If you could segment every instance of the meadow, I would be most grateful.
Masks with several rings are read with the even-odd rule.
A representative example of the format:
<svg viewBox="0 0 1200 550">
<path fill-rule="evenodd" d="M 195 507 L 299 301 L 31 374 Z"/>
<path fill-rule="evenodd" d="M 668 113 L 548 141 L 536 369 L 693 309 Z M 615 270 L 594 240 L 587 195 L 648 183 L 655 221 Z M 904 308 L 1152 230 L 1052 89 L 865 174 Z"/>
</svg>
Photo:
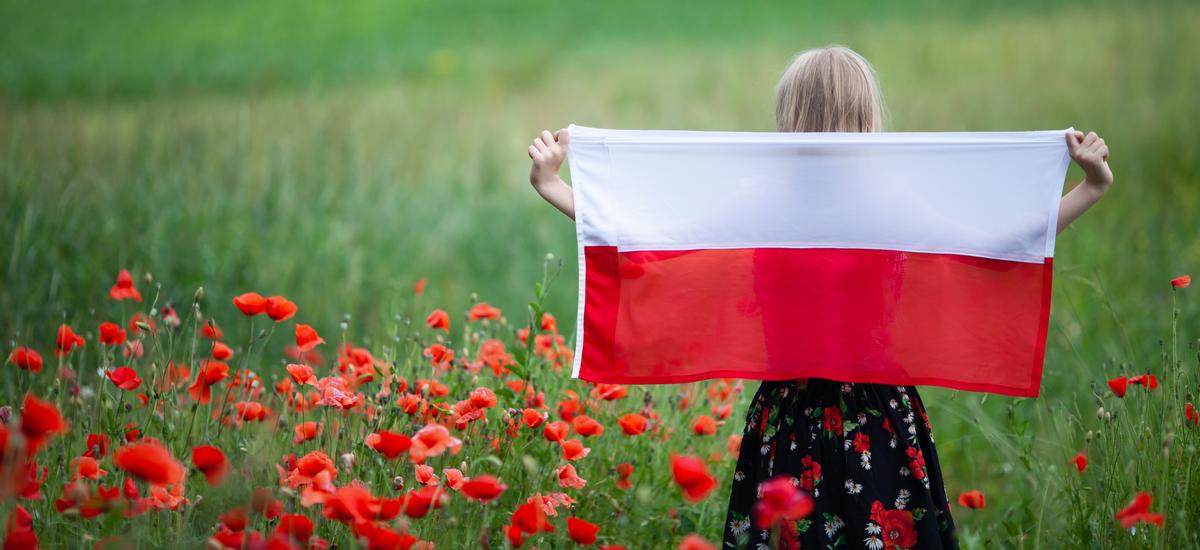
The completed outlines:
<svg viewBox="0 0 1200 550">
<path fill-rule="evenodd" d="M 1200 155 L 1193 143 L 1200 88 L 1200 7 L 1185 2 L 1109 3 L 865 3 L 833 7 L 791 2 L 738 3 L 364 2 L 0 2 L 0 353 L 0 417 L 14 434 L 5 462 L 3 517 L 21 505 L 44 547 L 185 547 L 271 536 L 281 522 L 264 495 L 295 524 L 314 519 L 316 535 L 341 547 L 403 531 L 444 548 L 506 544 L 515 512 L 533 495 L 566 494 L 574 505 L 548 518 L 556 531 L 527 533 L 526 547 L 570 545 L 566 515 L 599 525 L 598 543 L 640 548 L 674 548 L 690 533 L 718 542 L 734 458 L 729 448 L 755 383 L 595 389 L 558 370 L 574 333 L 576 265 L 573 226 L 529 189 L 525 148 L 537 131 L 575 123 L 600 127 L 771 130 L 773 86 L 793 52 L 835 41 L 853 47 L 876 65 L 888 104 L 888 128 L 896 131 L 1077 129 L 1098 131 L 1110 145 L 1116 182 L 1108 197 L 1058 238 L 1051 324 L 1041 397 L 1021 399 L 922 388 L 952 502 L 969 489 L 986 494 L 984 509 L 953 508 L 964 548 L 1127 548 L 1200 546 L 1200 427 L 1185 417 L 1185 403 L 1200 403 L 1200 289 L 1170 286 L 1177 275 L 1200 277 Z M 29 450 L 27 391 L 62 412 L 70 431 L 51 430 L 35 458 L 47 471 L 32 494 L 16 456 Z M 157 439 L 187 472 L 174 495 L 116 455 L 144 435 Z M 720 485 L 698 503 L 685 500 L 672 478 L 671 455 L 699 457 Z M 447 420 L 462 449 L 422 457 L 447 488 L 439 494 L 415 463 L 419 430 Z M 299 310 L 281 323 L 241 313 L 232 300 L 246 292 L 286 296 Z M 507 487 L 491 504 L 452 488 L 447 467 L 482 482 L 492 476 Z M 1125 529 L 1113 518 L 1142 490 L 1165 521 Z M 191 461 L 197 445 L 218 446 L 233 471 L 215 486 Z M 371 495 L 332 491 L 293 460 L 317 451 L 330 460 L 313 460 L 338 488 L 360 479 Z M 562 419 L 591 454 L 572 460 L 543 431 Z M 287 354 L 298 324 L 310 325 L 326 340 L 313 355 Z M 80 458 L 94 446 L 87 434 L 105 434 L 112 444 L 94 458 L 107 475 L 81 479 Z M 230 367 L 205 404 L 189 390 L 213 362 Z M 401 435 L 413 445 L 390 458 L 367 438 L 382 431 Z M 1149 374 L 1160 384 L 1115 395 L 1108 380 Z M 143 301 L 109 297 L 122 269 L 129 271 Z M 60 359 L 54 352 L 63 323 L 87 341 Z M 635 412 L 651 419 L 646 433 L 625 436 L 617 418 Z M 41 372 L 20 368 L 12 351 L 25 347 L 41 352 Z M 284 366 L 307 363 L 325 383 L 307 387 Z M 125 391 L 108 374 L 130 366 L 142 385 Z M 104 321 L 126 330 L 122 345 L 100 343 Z M 569 463 L 588 484 L 559 484 L 558 471 Z M 449 312 L 447 331 L 425 323 L 436 308 Z M 304 422 L 320 422 L 320 435 L 292 438 Z M 105 497 L 98 487 L 123 489 L 128 478 L 137 494 Z M 715 432 L 692 430 L 701 415 L 717 419 Z M 213 340 L 227 343 L 232 358 L 215 359 Z M 445 505 L 421 515 L 412 502 L 440 501 Z M 221 339 L 203 335 L 209 319 L 223 331 Z M 1072 458 L 1083 451 L 1090 465 L 1081 473 Z M 331 502 L 343 502 L 353 518 L 338 517 Z M 625 490 L 619 464 L 633 465 Z"/>
</svg>

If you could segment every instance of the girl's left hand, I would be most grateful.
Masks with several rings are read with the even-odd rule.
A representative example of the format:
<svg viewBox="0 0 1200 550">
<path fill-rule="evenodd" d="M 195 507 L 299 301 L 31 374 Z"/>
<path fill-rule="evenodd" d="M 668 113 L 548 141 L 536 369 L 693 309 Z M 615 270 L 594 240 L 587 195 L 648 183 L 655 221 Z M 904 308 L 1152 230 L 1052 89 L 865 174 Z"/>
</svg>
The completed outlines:
<svg viewBox="0 0 1200 550">
<path fill-rule="evenodd" d="M 1113 175 L 1107 162 L 1109 151 L 1104 140 L 1094 132 L 1086 134 L 1078 131 L 1068 132 L 1066 137 L 1069 154 L 1071 158 L 1085 173 L 1085 183 L 1090 185 L 1103 192 L 1113 183 Z"/>
</svg>

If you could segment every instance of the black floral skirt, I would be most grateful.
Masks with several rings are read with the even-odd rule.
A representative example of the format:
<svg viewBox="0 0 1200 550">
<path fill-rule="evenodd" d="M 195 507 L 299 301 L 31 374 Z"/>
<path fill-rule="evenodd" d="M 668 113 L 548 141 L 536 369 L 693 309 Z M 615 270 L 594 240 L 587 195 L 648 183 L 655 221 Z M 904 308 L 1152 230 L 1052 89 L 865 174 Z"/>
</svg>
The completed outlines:
<svg viewBox="0 0 1200 550">
<path fill-rule="evenodd" d="M 819 379 L 761 383 L 748 411 L 741 449 L 734 474 L 724 534 L 724 548 L 864 548 L 871 550 L 906 548 L 957 548 L 953 524 L 926 412 L 915 388 L 872 384 L 852 384 Z M 806 518 L 766 531 L 755 529 L 752 510 L 758 496 L 758 484 L 778 476 L 789 476 L 815 499 L 815 511 Z"/>
</svg>

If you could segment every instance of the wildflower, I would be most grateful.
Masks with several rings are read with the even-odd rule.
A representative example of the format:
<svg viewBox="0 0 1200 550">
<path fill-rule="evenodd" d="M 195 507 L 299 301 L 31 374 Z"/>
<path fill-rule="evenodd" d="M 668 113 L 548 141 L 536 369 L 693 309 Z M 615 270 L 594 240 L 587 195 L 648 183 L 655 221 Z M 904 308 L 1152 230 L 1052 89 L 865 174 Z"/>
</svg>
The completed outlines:
<svg viewBox="0 0 1200 550">
<path fill-rule="evenodd" d="M 1192 423 L 1195 426 L 1200 424 L 1200 413 L 1198 413 L 1194 405 L 1189 401 L 1185 406 L 1184 414 L 1187 421 Z"/>
<path fill-rule="evenodd" d="M 461 490 L 466 481 L 468 480 L 459 469 L 451 468 L 444 468 L 443 473 L 445 481 L 444 485 L 454 490 Z"/>
<path fill-rule="evenodd" d="M 1161 528 L 1164 523 L 1164 516 L 1160 513 L 1150 513 L 1149 509 L 1152 503 L 1152 496 L 1146 492 L 1139 492 L 1131 502 L 1123 509 L 1117 512 L 1114 516 L 1114 520 L 1120 523 L 1123 528 L 1129 528 L 1140 522 L 1146 522 L 1151 523 Z"/>
<path fill-rule="evenodd" d="M 214 361 L 209 361 L 204 363 L 199 372 L 195 381 L 188 389 L 189 395 L 196 401 L 202 404 L 210 403 L 211 398 L 211 387 L 216 384 L 227 378 L 229 373 L 229 366 L 225 363 Z"/>
<path fill-rule="evenodd" d="M 226 361 L 233 357 L 233 350 L 227 345 L 219 341 L 214 341 L 211 350 L 213 359 L 220 361 Z"/>
<path fill-rule="evenodd" d="M 494 500 L 500 496 L 507 488 L 507 486 L 491 475 L 484 475 L 473 477 L 462 485 L 462 494 L 468 498 L 486 503 Z"/>
<path fill-rule="evenodd" d="M 586 485 L 588 481 L 578 476 L 576 469 L 573 464 L 566 464 L 559 468 L 556 472 L 558 483 L 561 487 L 568 488 L 583 489 Z"/>
<path fill-rule="evenodd" d="M 486 303 L 482 302 L 473 306 L 469 312 L 469 320 L 472 322 L 482 319 L 493 320 L 499 320 L 501 316 L 501 311 L 497 308 L 493 307 Z"/>
<path fill-rule="evenodd" d="M 712 435 L 716 433 L 717 429 L 717 425 L 715 419 L 707 415 L 701 415 L 695 419 L 692 425 L 692 430 L 695 435 Z"/>
<path fill-rule="evenodd" d="M 107 377 L 117 388 L 128 391 L 136 390 L 142 384 L 142 380 L 133 369 L 127 366 L 123 366 L 116 369 L 105 372 Z"/>
<path fill-rule="evenodd" d="M 21 412 L 21 424 L 20 429 L 27 441 L 27 454 L 31 456 L 35 454 L 49 437 L 55 435 L 68 432 L 68 425 L 52 402 L 40 400 L 31 394 L 26 394 Z"/>
<path fill-rule="evenodd" d="M 531 535 L 540 532 L 551 532 L 555 531 L 555 527 L 547 518 L 547 514 L 540 504 L 532 498 L 517 508 L 510 521 L 511 525 L 523 532 Z"/>
<path fill-rule="evenodd" d="M 806 493 L 797 488 L 791 476 L 778 476 L 763 482 L 759 486 L 759 499 L 754 506 L 754 514 L 757 529 L 769 529 L 782 522 L 793 522 L 805 518 L 813 512 L 815 504 L 812 498 Z"/>
<path fill-rule="evenodd" d="M 440 480 L 436 475 L 433 468 L 430 466 L 422 464 L 415 465 L 415 477 L 417 481 L 423 485 L 440 485 Z"/>
<path fill-rule="evenodd" d="M 585 437 L 589 437 L 602 435 L 604 431 L 603 425 L 591 418 L 585 415 L 579 415 L 572 420 L 572 424 L 575 431 L 578 435 Z"/>
<path fill-rule="evenodd" d="M 211 340 L 221 340 L 223 336 L 222 332 L 213 319 L 209 319 L 201 326 L 201 335 Z"/>
<path fill-rule="evenodd" d="M 428 327 L 434 330 L 442 330 L 449 333 L 450 327 L 450 319 L 448 314 L 442 309 L 437 309 L 430 313 L 425 322 Z"/>
<path fill-rule="evenodd" d="M 535 428 L 540 425 L 545 421 L 546 417 L 542 412 L 535 409 L 527 408 L 522 411 L 522 420 L 527 427 L 531 428 Z"/>
<path fill-rule="evenodd" d="M 248 292 L 235 297 L 232 302 L 245 316 L 255 316 L 267 312 L 268 300 L 256 292 Z"/>
<path fill-rule="evenodd" d="M 123 344 L 126 340 L 126 332 L 120 326 L 115 323 L 109 322 L 100 323 L 99 330 L 99 341 L 103 344 L 111 346 L 115 346 Z"/>
<path fill-rule="evenodd" d="M 1110 379 L 1107 383 L 1111 390 L 1117 397 L 1122 398 L 1126 395 L 1128 381 L 1127 377 L 1122 376 L 1114 379 Z"/>
<path fill-rule="evenodd" d="M 172 456 L 169 450 L 156 441 L 146 440 L 139 443 L 135 443 L 117 450 L 114 456 L 114 463 L 120 468 L 141 479 L 157 485 L 177 484 L 183 479 L 184 469 Z"/>
<path fill-rule="evenodd" d="M 600 528 L 596 524 L 574 517 L 567 518 L 567 528 L 570 538 L 577 543 L 587 545 L 593 544 L 596 540 Z"/>
<path fill-rule="evenodd" d="M 116 284 L 110 288 L 109 294 L 111 299 L 120 301 L 121 300 L 132 299 L 138 302 L 143 301 L 140 292 L 134 287 L 132 277 L 129 271 L 122 269 L 118 275 Z"/>
<path fill-rule="evenodd" d="M 1079 452 L 1073 457 L 1071 461 L 1080 473 L 1084 472 L 1088 466 L 1088 460 L 1086 454 L 1083 452 Z"/>
<path fill-rule="evenodd" d="M 547 423 L 543 430 L 543 435 L 548 441 L 555 442 L 561 442 L 566 436 L 568 432 L 568 423 L 561 421 Z"/>
<path fill-rule="evenodd" d="M 230 470 L 230 466 L 223 451 L 217 447 L 209 445 L 203 445 L 192 448 L 192 462 L 195 467 L 202 472 L 209 485 L 220 485 Z"/>
<path fill-rule="evenodd" d="M 286 536 L 304 545 L 306 545 L 313 535 L 314 529 L 314 523 L 307 517 L 300 514 L 289 514 L 280 516 L 279 522 L 275 532 L 280 535 Z M 271 544 L 267 547 L 273 547 Z"/>
<path fill-rule="evenodd" d="M 676 550 L 717 550 L 716 546 L 697 534 L 693 533 L 684 537 L 681 541 Z"/>
<path fill-rule="evenodd" d="M 453 454 L 457 454 L 461 449 L 462 441 L 451 436 L 448 429 L 444 426 L 439 424 L 429 424 L 417 432 L 413 438 L 410 450 L 410 460 L 418 464 L 422 463 L 426 457 L 441 455 L 448 450 Z"/>
<path fill-rule="evenodd" d="M 167 325 L 173 328 L 177 328 L 182 323 L 175 309 L 170 306 L 165 306 L 160 309 L 160 316 Z"/>
<path fill-rule="evenodd" d="M 585 448 L 580 440 L 574 439 L 564 441 L 561 443 L 564 459 L 573 461 L 581 459 L 587 456 L 590 452 L 590 448 Z"/>
<path fill-rule="evenodd" d="M 1148 374 L 1146 375 L 1141 375 L 1128 378 L 1128 384 L 1138 384 L 1149 389 L 1156 389 L 1159 385 L 1157 378 L 1153 375 Z"/>
<path fill-rule="evenodd" d="M 691 456 L 671 454 L 670 458 L 673 477 L 676 483 L 684 492 L 685 499 L 691 502 L 698 502 L 704 500 L 717 486 L 717 480 L 709 474 L 706 464 L 701 459 Z"/>
<path fill-rule="evenodd" d="M 633 465 L 629 463 L 621 463 L 616 466 L 615 469 L 618 475 L 618 479 L 615 485 L 619 489 L 626 489 L 631 488 L 633 484 L 629 479 L 633 472 Z"/>
<path fill-rule="evenodd" d="M 641 434 L 646 430 L 647 424 L 647 420 L 643 415 L 636 413 L 631 413 L 623 416 L 618 419 L 618 424 L 625 435 L 633 436 Z"/>
<path fill-rule="evenodd" d="M 305 324 L 297 323 L 295 328 L 296 344 L 298 348 L 301 352 L 308 352 L 315 348 L 317 345 L 325 343 L 325 340 L 318 335 L 317 331 L 310 326 Z"/>
<path fill-rule="evenodd" d="M 83 456 L 98 458 L 105 456 L 111 443 L 111 439 L 106 435 L 93 433 L 86 436 L 86 445 L 87 449 Z"/>
<path fill-rule="evenodd" d="M 277 322 L 281 322 L 294 316 L 298 309 L 295 303 L 281 296 L 272 296 L 266 299 L 266 307 L 265 311 L 270 318 Z"/>
<path fill-rule="evenodd" d="M 75 479 L 83 478 L 85 479 L 96 480 L 108 474 L 108 472 L 100 468 L 98 461 L 91 457 L 83 456 L 71 460 L 71 468 L 75 473 Z"/>
<path fill-rule="evenodd" d="M 1171 279 L 1170 283 L 1172 287 L 1180 289 L 1185 288 L 1189 286 L 1192 278 L 1188 275 L 1183 275 L 1178 277 Z"/>
<path fill-rule="evenodd" d="M 960 494 L 958 500 L 959 504 L 964 507 L 974 509 L 983 509 L 985 506 L 985 498 L 983 493 L 977 490 L 972 490 Z"/>
<path fill-rule="evenodd" d="M 301 364 L 287 364 L 286 369 L 292 379 L 296 384 L 316 386 L 317 379 L 312 370 L 309 366 Z"/>
<path fill-rule="evenodd" d="M 58 330 L 56 342 L 56 356 L 61 357 L 69 355 L 74 348 L 85 346 L 85 339 L 79 336 L 66 324 L 61 324 Z"/>
<path fill-rule="evenodd" d="M 314 439 L 320 435 L 324 425 L 314 421 L 298 423 L 294 428 L 293 444 L 297 445 Z"/>
<path fill-rule="evenodd" d="M 18 347 L 13 349 L 8 358 L 9 362 L 15 365 L 19 368 L 33 373 L 37 373 L 41 372 L 43 365 L 43 358 L 38 352 L 32 349 L 24 347 Z"/>
<path fill-rule="evenodd" d="M 540 325 L 540 329 L 543 331 L 557 332 L 558 329 L 555 317 L 551 314 L 547 312 L 544 312 L 541 318 Z"/>
</svg>

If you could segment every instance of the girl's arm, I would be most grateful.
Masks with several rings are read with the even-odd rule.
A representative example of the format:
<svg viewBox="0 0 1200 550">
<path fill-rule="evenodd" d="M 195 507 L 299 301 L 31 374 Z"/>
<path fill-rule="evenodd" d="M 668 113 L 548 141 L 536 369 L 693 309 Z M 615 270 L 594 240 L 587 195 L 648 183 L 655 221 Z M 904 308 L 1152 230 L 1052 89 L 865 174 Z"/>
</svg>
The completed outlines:
<svg viewBox="0 0 1200 550">
<path fill-rule="evenodd" d="M 559 130 L 552 135 L 549 131 L 543 130 L 540 136 L 534 139 L 528 150 L 532 163 L 530 175 L 530 183 L 540 196 L 570 218 L 574 220 L 574 206 L 572 189 L 560 178 L 559 173 L 562 163 L 566 156 L 569 143 L 569 134 L 566 128 Z"/>
<path fill-rule="evenodd" d="M 1066 136 L 1069 154 L 1072 160 L 1082 168 L 1085 174 L 1085 180 L 1077 185 L 1061 199 L 1057 225 L 1057 232 L 1061 233 L 1064 229 L 1099 200 L 1111 186 L 1113 182 L 1113 175 L 1107 163 L 1108 149 L 1103 139 L 1092 132 L 1085 136 L 1082 132 L 1069 132 Z"/>
</svg>

